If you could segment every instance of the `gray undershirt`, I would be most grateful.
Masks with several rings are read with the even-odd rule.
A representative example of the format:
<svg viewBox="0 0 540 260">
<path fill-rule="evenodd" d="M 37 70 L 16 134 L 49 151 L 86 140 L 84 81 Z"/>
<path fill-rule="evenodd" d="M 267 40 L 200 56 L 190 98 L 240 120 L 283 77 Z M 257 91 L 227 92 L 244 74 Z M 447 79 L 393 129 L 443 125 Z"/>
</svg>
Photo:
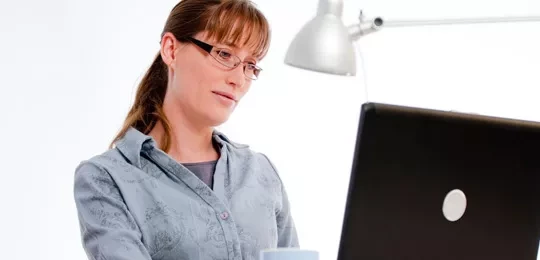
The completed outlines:
<svg viewBox="0 0 540 260">
<path fill-rule="evenodd" d="M 213 187 L 213 177 L 215 170 L 217 162 L 217 160 L 213 161 L 204 162 L 192 163 L 183 163 L 183 165 L 187 168 L 193 173 L 200 179 L 204 182 L 211 188 Z"/>
</svg>

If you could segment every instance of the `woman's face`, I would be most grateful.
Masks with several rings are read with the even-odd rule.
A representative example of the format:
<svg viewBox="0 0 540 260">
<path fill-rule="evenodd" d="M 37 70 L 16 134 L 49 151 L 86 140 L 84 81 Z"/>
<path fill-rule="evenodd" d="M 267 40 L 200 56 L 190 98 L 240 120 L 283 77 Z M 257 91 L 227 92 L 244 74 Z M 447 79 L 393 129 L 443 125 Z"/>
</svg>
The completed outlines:
<svg viewBox="0 0 540 260">
<path fill-rule="evenodd" d="M 169 85 L 164 102 L 176 108 L 174 113 L 183 113 L 186 118 L 201 126 L 216 126 L 225 122 L 251 86 L 252 79 L 245 74 L 244 69 L 248 70 L 248 74 L 258 68 L 253 65 L 259 61 L 252 56 L 252 51 L 246 47 L 225 45 L 206 38 L 204 31 L 192 37 L 196 41 L 182 43 L 176 40 L 172 34 L 164 35 L 165 43 L 162 44 L 162 53 L 169 57 L 162 59 L 169 65 Z M 197 40 L 213 46 L 212 55 L 197 44 Z M 235 68 L 230 68 L 224 65 L 223 62 L 236 63 L 231 60 L 241 61 Z M 225 50 L 219 53 L 217 49 Z"/>
</svg>

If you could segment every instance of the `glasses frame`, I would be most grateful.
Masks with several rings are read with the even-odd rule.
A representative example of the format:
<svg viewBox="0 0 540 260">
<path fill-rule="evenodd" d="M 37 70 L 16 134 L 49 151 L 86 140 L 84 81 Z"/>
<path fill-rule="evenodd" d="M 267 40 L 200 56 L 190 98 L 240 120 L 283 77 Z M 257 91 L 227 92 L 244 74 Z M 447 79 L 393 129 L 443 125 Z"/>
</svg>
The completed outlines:
<svg viewBox="0 0 540 260">
<path fill-rule="evenodd" d="M 199 47 L 205 51 L 211 56 L 220 64 L 226 66 L 227 68 L 234 69 L 240 65 L 241 64 L 243 64 L 243 70 L 245 77 L 252 80 L 256 80 L 260 77 L 258 75 L 262 70 L 262 68 L 261 68 L 256 65 L 252 63 L 250 64 L 256 68 L 254 69 L 258 70 L 258 73 L 254 74 L 253 73 L 253 77 L 248 76 L 246 73 L 246 65 L 250 62 L 244 61 L 243 61 L 237 56 L 233 54 L 231 50 L 223 48 L 219 48 L 205 42 L 196 39 L 192 37 L 184 37 L 184 39 L 194 44 Z M 234 59 L 237 60 L 236 65 L 231 66 L 222 62 L 212 55 L 212 50 L 215 50 L 213 49 L 222 50 L 227 50 Z"/>
</svg>

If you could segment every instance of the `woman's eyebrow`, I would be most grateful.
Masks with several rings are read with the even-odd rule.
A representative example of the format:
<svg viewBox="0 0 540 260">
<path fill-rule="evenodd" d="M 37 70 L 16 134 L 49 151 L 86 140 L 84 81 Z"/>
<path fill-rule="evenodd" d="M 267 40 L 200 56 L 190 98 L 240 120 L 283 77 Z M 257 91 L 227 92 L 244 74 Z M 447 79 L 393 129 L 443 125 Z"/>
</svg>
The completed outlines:
<svg viewBox="0 0 540 260">
<path fill-rule="evenodd" d="M 216 46 L 224 46 L 230 48 L 232 49 L 230 50 L 236 53 L 241 47 L 236 44 L 233 40 L 226 40 L 228 41 L 224 41 L 217 43 L 216 42 Z M 259 57 L 253 51 L 246 56 L 246 60 L 251 60 L 255 62 L 255 64 L 259 62 Z"/>
<path fill-rule="evenodd" d="M 231 48 L 233 52 L 237 53 L 240 48 L 236 44 L 232 43 L 221 43 L 223 44 L 218 44 L 221 45 L 226 46 Z M 246 58 L 244 59 L 249 60 L 247 59 L 252 60 L 256 63 L 260 60 L 259 59 L 255 53 L 249 53 L 246 57 Z"/>
<path fill-rule="evenodd" d="M 223 42 L 222 45 L 224 45 L 234 48 L 239 49 L 239 47 L 235 42 L 231 41 L 225 41 L 227 42 Z"/>
</svg>

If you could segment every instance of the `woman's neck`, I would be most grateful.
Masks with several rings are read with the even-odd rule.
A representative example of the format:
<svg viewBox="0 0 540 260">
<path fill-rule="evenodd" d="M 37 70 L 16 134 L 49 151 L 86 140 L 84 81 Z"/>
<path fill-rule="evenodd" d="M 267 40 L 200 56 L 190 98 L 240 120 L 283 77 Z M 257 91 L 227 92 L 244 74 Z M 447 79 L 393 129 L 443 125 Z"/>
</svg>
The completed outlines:
<svg viewBox="0 0 540 260">
<path fill-rule="evenodd" d="M 167 116 L 170 126 L 170 148 L 167 154 L 180 163 L 188 163 L 210 161 L 219 159 L 219 154 L 213 143 L 213 127 L 198 127 L 193 124 L 183 116 L 183 113 L 167 113 L 166 109 L 164 109 L 165 114 L 168 115 L 174 114 L 176 116 Z M 152 136 L 160 146 L 166 131 L 162 123 L 158 122 L 148 135 Z"/>
</svg>

